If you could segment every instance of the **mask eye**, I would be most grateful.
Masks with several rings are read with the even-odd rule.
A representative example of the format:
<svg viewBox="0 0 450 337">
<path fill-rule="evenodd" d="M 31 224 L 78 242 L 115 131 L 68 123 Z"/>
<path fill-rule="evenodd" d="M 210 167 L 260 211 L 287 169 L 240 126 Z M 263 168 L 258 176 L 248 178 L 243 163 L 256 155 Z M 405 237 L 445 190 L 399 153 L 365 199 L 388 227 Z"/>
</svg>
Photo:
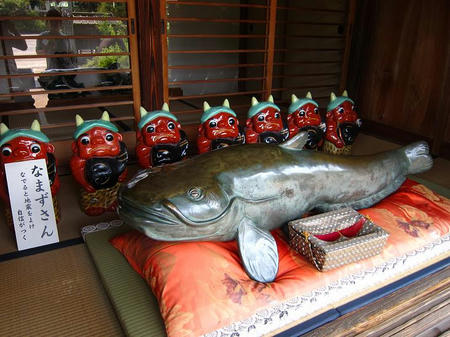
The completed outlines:
<svg viewBox="0 0 450 337">
<path fill-rule="evenodd" d="M 276 112 L 274 116 L 275 116 L 276 119 L 279 119 L 280 117 L 280 113 Z"/>
<path fill-rule="evenodd" d="M 230 126 L 231 126 L 235 125 L 235 121 L 234 118 L 229 118 L 228 122 Z"/>
<path fill-rule="evenodd" d="M 89 136 L 83 136 L 80 141 L 81 143 L 81 144 L 85 145 L 89 144 L 90 140 Z"/>
<path fill-rule="evenodd" d="M 108 141 L 112 141 L 114 138 L 113 134 L 109 133 L 105 136 L 105 139 Z"/>
<path fill-rule="evenodd" d="M 264 121 L 265 119 L 264 115 L 259 115 L 257 119 L 259 121 Z"/>
<path fill-rule="evenodd" d="M 155 128 L 154 125 L 149 125 L 146 129 L 146 130 L 148 133 L 152 133 L 155 132 Z"/>
<path fill-rule="evenodd" d="M 315 115 L 316 114 L 320 113 L 319 112 L 319 109 L 318 108 L 314 108 Z"/>
<path fill-rule="evenodd" d="M 188 192 L 188 197 L 193 200 L 196 201 L 203 199 L 204 195 L 202 190 L 200 188 L 194 187 L 195 188 L 191 188 Z"/>
<path fill-rule="evenodd" d="M 344 113 L 344 108 L 342 107 L 341 106 L 338 110 L 339 113 L 342 114 Z"/>
<path fill-rule="evenodd" d="M 209 127 L 213 128 L 217 126 L 217 124 L 215 120 L 213 120 L 209 122 Z"/>
<path fill-rule="evenodd" d="M 4 147 L 2 150 L 2 155 L 5 156 L 10 156 L 12 154 L 12 150 L 8 147 Z"/>
<path fill-rule="evenodd" d="M 303 117 L 303 115 L 304 117 L 306 113 L 304 109 L 301 109 L 299 112 L 299 116 Z"/>
<path fill-rule="evenodd" d="M 168 128 L 172 130 L 175 129 L 175 124 L 173 122 L 169 122 L 168 124 Z"/>
<path fill-rule="evenodd" d="M 356 111 L 356 107 L 354 106 L 352 106 L 352 110 L 355 111 Z"/>
<path fill-rule="evenodd" d="M 31 147 L 32 154 L 33 153 L 39 153 L 41 149 L 40 145 L 38 144 L 33 144 Z"/>
</svg>

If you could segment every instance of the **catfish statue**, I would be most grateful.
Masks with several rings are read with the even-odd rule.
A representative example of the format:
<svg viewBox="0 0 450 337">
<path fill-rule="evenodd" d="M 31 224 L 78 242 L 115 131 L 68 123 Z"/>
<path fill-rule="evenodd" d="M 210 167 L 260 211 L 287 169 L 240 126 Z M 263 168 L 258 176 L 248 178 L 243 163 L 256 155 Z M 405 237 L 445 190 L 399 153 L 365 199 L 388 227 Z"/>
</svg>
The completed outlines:
<svg viewBox="0 0 450 337">
<path fill-rule="evenodd" d="M 399 149 L 368 156 L 338 156 L 303 149 L 308 137 L 307 132 L 301 132 L 283 144 L 253 144 L 229 147 L 197 156 L 184 161 L 162 167 L 140 171 L 130 182 L 122 187 L 119 193 L 119 215 L 127 223 L 153 239 L 165 241 L 201 241 L 206 240 L 227 241 L 237 238 L 241 257 L 245 270 L 252 279 L 262 282 L 270 282 L 275 279 L 278 269 L 278 254 L 275 241 L 269 231 L 299 217 L 311 209 L 326 211 L 347 207 L 358 209 L 369 207 L 395 191 L 406 180 L 406 175 L 425 171 L 433 165 L 426 142 L 415 143 Z"/>
</svg>

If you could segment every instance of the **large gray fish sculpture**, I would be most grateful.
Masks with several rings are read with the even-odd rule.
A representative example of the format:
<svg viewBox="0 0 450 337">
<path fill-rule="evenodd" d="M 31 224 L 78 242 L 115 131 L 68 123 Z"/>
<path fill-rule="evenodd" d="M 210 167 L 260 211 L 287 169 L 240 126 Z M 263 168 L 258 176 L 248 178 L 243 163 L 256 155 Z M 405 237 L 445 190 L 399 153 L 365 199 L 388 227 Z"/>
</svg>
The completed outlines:
<svg viewBox="0 0 450 337">
<path fill-rule="evenodd" d="M 278 269 L 278 254 L 275 241 L 269 231 L 299 217 L 306 212 L 315 208 L 325 211 L 346 207 L 358 209 L 371 206 L 396 190 L 404 181 L 406 175 L 424 171 L 432 167 L 432 160 L 428 153 L 428 145 L 422 141 L 396 150 L 369 156 L 335 156 L 316 151 L 302 150 L 307 138 L 307 133 L 301 133 L 281 145 L 269 144 L 253 144 L 233 146 L 203 154 L 181 162 L 159 168 L 140 171 L 119 193 L 119 214 L 124 221 L 153 239 L 167 241 L 182 241 L 205 240 L 228 241 L 236 238 L 245 270 L 252 279 L 262 282 L 270 282 L 275 279 Z"/>
</svg>

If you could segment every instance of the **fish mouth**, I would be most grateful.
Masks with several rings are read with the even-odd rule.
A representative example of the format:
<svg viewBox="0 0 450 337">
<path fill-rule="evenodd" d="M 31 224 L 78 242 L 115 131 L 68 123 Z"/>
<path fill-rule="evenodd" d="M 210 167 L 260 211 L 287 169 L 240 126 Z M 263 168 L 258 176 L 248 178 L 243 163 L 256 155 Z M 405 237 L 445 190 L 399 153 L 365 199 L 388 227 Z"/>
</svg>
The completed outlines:
<svg viewBox="0 0 450 337">
<path fill-rule="evenodd" d="M 218 221 L 227 216 L 229 212 L 234 200 L 219 214 L 215 217 L 203 220 L 193 220 L 184 215 L 177 207 L 174 203 L 166 199 L 164 199 L 149 206 L 145 206 L 123 197 L 124 196 L 119 196 L 119 203 L 118 212 L 121 217 L 127 222 L 138 225 L 141 224 L 151 225 L 153 227 L 165 226 L 176 227 L 183 227 L 187 226 L 192 227 L 204 227 Z"/>
<path fill-rule="evenodd" d="M 141 205 L 137 205 L 131 201 L 126 201 L 125 203 L 123 199 L 119 202 L 118 213 L 123 221 L 142 232 L 146 235 L 156 240 L 167 241 L 191 241 L 208 240 L 217 236 L 215 233 L 216 230 L 214 226 L 209 227 L 216 219 L 220 219 L 225 216 L 229 212 L 225 212 L 212 220 L 194 222 L 187 218 L 178 210 L 174 204 L 167 200 L 163 200 L 148 207 Z"/>
<path fill-rule="evenodd" d="M 227 207 L 219 214 L 215 217 L 208 219 L 202 220 L 198 220 L 194 221 L 185 216 L 173 203 L 166 199 L 161 202 L 164 207 L 174 216 L 180 221 L 186 225 L 198 227 L 210 225 L 210 224 L 218 221 L 225 217 L 228 213 L 230 208 L 233 203 L 233 199 Z"/>
<path fill-rule="evenodd" d="M 149 207 L 137 204 L 132 201 L 128 200 L 121 199 L 119 202 L 118 212 L 121 217 L 127 222 L 138 225 L 142 224 L 151 225 L 152 227 L 165 226 L 177 227 L 181 227 L 183 224 L 175 215 L 160 203 L 156 203 Z"/>
</svg>

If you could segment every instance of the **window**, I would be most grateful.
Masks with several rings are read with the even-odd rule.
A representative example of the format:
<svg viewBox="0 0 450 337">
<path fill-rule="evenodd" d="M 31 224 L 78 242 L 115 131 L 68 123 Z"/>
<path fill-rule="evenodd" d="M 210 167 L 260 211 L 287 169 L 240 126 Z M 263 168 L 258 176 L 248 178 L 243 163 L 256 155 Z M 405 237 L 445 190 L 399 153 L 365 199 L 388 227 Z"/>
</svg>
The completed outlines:
<svg viewBox="0 0 450 337">
<path fill-rule="evenodd" d="M 75 126 L 74 116 L 77 112 L 85 119 L 98 119 L 104 109 L 109 112 L 112 120 L 124 131 L 133 129 L 135 116 L 138 112 L 139 104 L 139 76 L 137 66 L 137 53 L 134 23 L 134 1 L 121 0 L 111 1 L 55 1 L 3 0 L 0 4 L 0 117 L 11 128 L 28 128 L 34 119 L 38 119 L 44 132 L 49 136 L 52 142 L 71 139 Z"/>
<path fill-rule="evenodd" d="M 317 1 L 305 0 L 252 0 L 248 1 L 230 0 L 218 2 L 213 0 L 207 1 L 166 0 L 161 6 L 161 17 L 163 24 L 162 53 L 163 63 L 164 101 L 170 101 L 171 111 L 177 113 L 185 123 L 198 123 L 203 101 L 208 100 L 211 106 L 221 104 L 225 98 L 229 98 L 232 107 L 242 119 L 246 115 L 252 95 L 262 100 L 272 94 L 279 105 L 288 107 L 292 92 L 303 97 L 309 89 L 321 106 L 326 106 L 331 91 L 341 91 L 345 86 L 352 25 L 355 7 L 354 0 Z"/>
</svg>

